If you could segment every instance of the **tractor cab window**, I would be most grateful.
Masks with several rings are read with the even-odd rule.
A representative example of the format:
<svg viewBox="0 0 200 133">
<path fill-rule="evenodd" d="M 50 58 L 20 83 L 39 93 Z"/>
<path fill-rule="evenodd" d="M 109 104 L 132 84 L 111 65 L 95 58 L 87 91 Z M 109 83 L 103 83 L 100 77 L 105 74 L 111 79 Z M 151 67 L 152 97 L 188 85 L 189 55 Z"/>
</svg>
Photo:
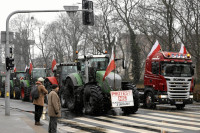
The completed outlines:
<svg viewBox="0 0 200 133">
<path fill-rule="evenodd" d="M 75 66 L 63 66 L 62 69 L 62 75 L 68 75 L 72 73 L 75 73 L 77 71 L 77 67 Z"/>
<path fill-rule="evenodd" d="M 21 80 L 26 79 L 26 73 L 17 73 L 16 76 L 16 78 Z"/>
<path fill-rule="evenodd" d="M 33 69 L 32 72 L 32 76 L 35 80 L 36 79 L 40 77 L 46 77 L 46 73 L 45 69 Z"/>
<path fill-rule="evenodd" d="M 109 59 L 107 58 L 93 58 L 89 60 L 89 66 L 97 69 L 98 70 L 106 70 L 106 69 L 108 65 Z"/>
<path fill-rule="evenodd" d="M 162 66 L 162 73 L 160 73 L 164 76 L 177 77 L 189 77 L 193 76 L 193 70 L 194 72 L 193 68 L 194 69 L 191 64 L 187 64 L 173 63 L 163 63 Z"/>
</svg>

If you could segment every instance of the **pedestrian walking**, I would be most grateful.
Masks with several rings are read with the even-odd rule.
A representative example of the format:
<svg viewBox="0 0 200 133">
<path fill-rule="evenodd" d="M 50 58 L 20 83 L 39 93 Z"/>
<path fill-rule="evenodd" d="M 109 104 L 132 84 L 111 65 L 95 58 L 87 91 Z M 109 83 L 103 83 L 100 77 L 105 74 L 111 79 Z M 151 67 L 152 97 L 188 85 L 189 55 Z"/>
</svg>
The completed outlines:
<svg viewBox="0 0 200 133">
<path fill-rule="evenodd" d="M 44 98 L 45 96 L 48 92 L 43 84 L 44 79 L 41 77 L 40 77 L 36 83 L 36 85 L 38 89 L 39 97 L 38 99 L 34 99 L 33 102 L 33 103 L 35 106 L 35 125 L 39 126 L 43 125 L 40 123 L 40 119 L 43 111 L 44 102 Z"/>
<path fill-rule="evenodd" d="M 52 91 L 49 93 L 48 98 L 48 114 L 50 118 L 48 130 L 49 133 L 56 133 L 57 131 L 57 121 L 58 117 L 61 117 L 61 107 L 60 100 L 58 94 L 59 89 L 58 85 L 54 84 L 52 86 Z"/>
</svg>

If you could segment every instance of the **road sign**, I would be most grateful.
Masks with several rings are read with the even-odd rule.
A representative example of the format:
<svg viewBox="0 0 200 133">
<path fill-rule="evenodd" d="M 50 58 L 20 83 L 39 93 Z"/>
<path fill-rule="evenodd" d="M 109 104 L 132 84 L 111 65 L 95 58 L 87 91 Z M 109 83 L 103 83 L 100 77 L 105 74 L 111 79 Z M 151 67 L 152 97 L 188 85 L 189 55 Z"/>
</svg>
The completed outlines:
<svg viewBox="0 0 200 133">
<path fill-rule="evenodd" d="M 124 90 L 122 91 L 111 91 L 110 93 L 111 95 L 112 107 L 119 107 L 130 106 L 134 106 L 132 90 Z"/>
<path fill-rule="evenodd" d="M 6 31 L 1 31 L 1 43 L 4 44 L 6 43 Z M 8 42 L 12 42 L 14 37 L 13 38 L 14 34 L 13 32 L 9 32 L 9 39 L 10 41 Z"/>
</svg>

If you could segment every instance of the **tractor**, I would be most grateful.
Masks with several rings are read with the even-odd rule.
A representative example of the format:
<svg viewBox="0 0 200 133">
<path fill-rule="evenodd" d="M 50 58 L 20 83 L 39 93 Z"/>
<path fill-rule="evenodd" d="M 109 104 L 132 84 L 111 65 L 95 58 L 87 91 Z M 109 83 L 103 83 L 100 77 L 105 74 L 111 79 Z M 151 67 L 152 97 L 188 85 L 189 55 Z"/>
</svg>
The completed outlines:
<svg viewBox="0 0 200 133">
<path fill-rule="evenodd" d="M 77 72 L 77 70 L 76 63 L 72 62 L 67 62 L 69 63 L 64 63 L 56 64 L 56 67 L 57 69 L 53 71 L 54 75 L 55 76 L 50 77 L 46 77 L 45 82 L 44 80 L 45 87 L 48 91 L 49 93 L 51 90 L 51 86 L 52 84 L 56 84 L 59 85 L 59 96 L 61 100 L 61 103 L 62 107 L 66 107 L 66 98 L 64 96 L 63 91 L 65 87 L 64 88 L 64 83 L 66 78 L 69 74 Z M 46 96 L 45 100 L 46 104 L 48 98 Z"/>
<path fill-rule="evenodd" d="M 67 77 L 65 81 L 65 86 L 63 94 L 65 95 L 66 100 L 68 109 L 73 112 L 78 112 L 80 113 L 85 112 L 85 114 L 94 115 L 102 114 L 106 113 L 110 110 L 111 110 L 113 106 L 112 105 L 111 94 L 113 91 L 119 94 L 120 93 L 127 90 L 132 90 L 128 92 L 132 92 L 131 97 L 133 100 L 134 106 L 127 106 L 119 105 L 119 106 L 125 114 L 130 114 L 134 113 L 138 110 L 139 106 L 139 93 L 136 87 L 136 86 L 129 82 L 123 81 L 122 80 L 120 75 L 116 73 L 112 72 L 106 77 L 104 81 L 103 80 L 104 75 L 109 62 L 109 56 L 108 54 L 105 54 L 101 55 L 86 55 L 78 58 L 77 67 L 78 72 L 77 73 L 73 73 L 68 76 Z"/>
<path fill-rule="evenodd" d="M 5 93 L 5 79 L 6 77 L 4 73 L 2 72 L 1 71 L 0 78 L 0 97 L 4 97 Z"/>
</svg>

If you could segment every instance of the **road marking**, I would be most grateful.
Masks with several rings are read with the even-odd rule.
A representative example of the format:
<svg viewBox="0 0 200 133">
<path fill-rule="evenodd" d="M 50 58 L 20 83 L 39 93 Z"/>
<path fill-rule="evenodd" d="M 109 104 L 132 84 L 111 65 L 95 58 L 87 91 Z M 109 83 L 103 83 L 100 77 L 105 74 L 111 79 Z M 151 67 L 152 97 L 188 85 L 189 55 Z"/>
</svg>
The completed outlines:
<svg viewBox="0 0 200 133">
<path fill-rule="evenodd" d="M 128 125 L 138 126 L 144 128 L 149 128 L 159 130 L 161 132 L 166 132 L 164 131 L 171 132 L 181 132 L 181 130 L 169 129 L 170 128 L 160 127 L 152 126 L 145 124 L 141 124 L 133 122 L 122 120 L 112 118 L 104 117 L 98 117 L 99 119 L 108 120 L 112 120 L 112 121 L 124 124 L 130 124 Z"/>
<path fill-rule="evenodd" d="M 186 123 L 186 122 L 182 120 L 172 119 L 160 117 L 151 116 L 149 115 L 144 115 L 139 114 L 135 115 L 130 115 L 132 116 L 136 116 L 146 118 L 160 120 L 171 122 L 176 122 L 184 124 L 187 124 L 195 125 L 199 126 L 199 123 L 195 122 L 186 121 L 188 122 Z"/>
<path fill-rule="evenodd" d="M 154 113 L 149 113 L 147 114 L 154 115 L 167 117 L 180 119 L 187 120 L 200 121 L 199 119 L 197 119 L 189 117 L 179 116 L 166 114 Z"/>
<path fill-rule="evenodd" d="M 143 122 L 151 124 L 155 124 L 159 126 L 166 126 L 180 128 L 191 130 L 200 130 L 200 128 L 195 127 L 191 126 L 185 126 L 178 124 L 171 124 L 164 121 L 159 121 L 161 122 L 149 120 L 137 118 L 124 116 L 115 116 L 116 118 L 127 119 L 134 121 L 142 122 L 145 123 Z"/>
<path fill-rule="evenodd" d="M 60 121 L 74 124 L 75 125 L 80 125 L 78 126 L 84 127 L 89 129 L 93 129 L 108 133 L 123 133 L 118 131 L 108 129 L 104 129 L 100 127 L 97 127 L 93 125 L 87 124 L 89 123 L 86 124 L 84 123 L 71 120 L 61 119 Z M 79 130 L 79 132 L 82 132 L 84 130 Z M 85 133 L 87 132 L 85 131 L 84 131 Z"/>
<path fill-rule="evenodd" d="M 96 120 L 89 118 L 85 118 L 79 117 L 81 118 L 76 118 L 74 119 L 85 121 L 87 121 L 98 124 L 111 127 L 122 129 L 132 131 L 142 133 L 140 132 L 145 133 L 153 133 L 155 132 L 141 129 L 133 128 L 125 126 L 122 126 L 118 124 L 114 124 L 109 122 L 104 122 Z"/>
<path fill-rule="evenodd" d="M 186 113 L 191 114 L 200 115 L 200 113 L 198 112 L 183 112 L 181 113 Z"/>
</svg>

